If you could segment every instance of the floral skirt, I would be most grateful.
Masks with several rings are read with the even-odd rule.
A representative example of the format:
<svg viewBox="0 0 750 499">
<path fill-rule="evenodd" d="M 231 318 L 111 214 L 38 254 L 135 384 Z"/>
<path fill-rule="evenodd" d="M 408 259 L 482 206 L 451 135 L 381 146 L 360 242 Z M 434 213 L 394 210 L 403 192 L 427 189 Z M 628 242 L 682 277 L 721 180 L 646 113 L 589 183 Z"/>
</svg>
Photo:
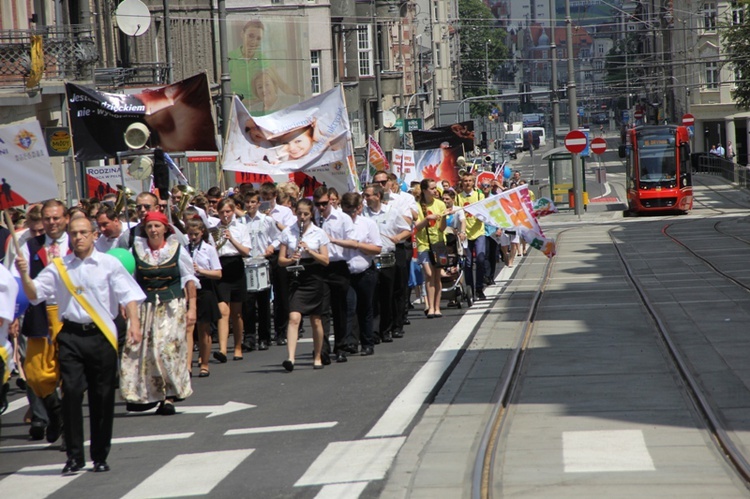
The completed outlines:
<svg viewBox="0 0 750 499">
<path fill-rule="evenodd" d="M 187 362 L 186 319 L 186 305 L 184 297 L 165 302 L 143 303 L 140 307 L 140 318 L 143 335 L 142 341 L 135 345 L 126 344 L 123 349 L 120 368 L 120 390 L 122 398 L 128 402 L 139 403 L 147 403 L 161 401 L 168 397 L 183 399 L 191 395 L 192 391 Z"/>
</svg>

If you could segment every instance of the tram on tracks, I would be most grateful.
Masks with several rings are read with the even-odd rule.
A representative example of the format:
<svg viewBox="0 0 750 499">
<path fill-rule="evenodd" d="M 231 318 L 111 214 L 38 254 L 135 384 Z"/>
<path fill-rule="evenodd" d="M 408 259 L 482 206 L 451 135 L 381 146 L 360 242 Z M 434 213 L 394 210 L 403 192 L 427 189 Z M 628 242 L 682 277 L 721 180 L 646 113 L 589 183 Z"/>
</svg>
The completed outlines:
<svg viewBox="0 0 750 499">
<path fill-rule="evenodd" d="M 693 193 L 690 160 L 689 132 L 687 127 L 675 125 L 641 125 L 628 130 L 627 143 L 619 148 L 619 156 L 626 159 L 626 186 L 629 212 L 634 214 L 671 211 L 690 212 L 693 204 Z"/>
</svg>

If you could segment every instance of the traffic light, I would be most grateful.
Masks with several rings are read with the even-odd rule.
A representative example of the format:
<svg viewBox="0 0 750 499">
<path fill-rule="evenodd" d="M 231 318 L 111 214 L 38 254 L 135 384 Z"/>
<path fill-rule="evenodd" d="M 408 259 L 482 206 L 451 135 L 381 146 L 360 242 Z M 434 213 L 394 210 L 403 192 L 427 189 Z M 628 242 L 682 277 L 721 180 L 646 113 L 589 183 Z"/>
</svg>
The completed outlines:
<svg viewBox="0 0 750 499">
<path fill-rule="evenodd" d="M 158 191 L 160 199 L 164 200 L 169 198 L 169 169 L 166 163 L 163 150 L 157 147 L 154 151 L 154 155 L 153 176 L 154 186 Z"/>
<path fill-rule="evenodd" d="M 484 150 L 486 150 L 488 146 L 487 141 L 487 133 L 483 131 L 482 133 L 481 131 L 481 137 L 480 148 Z"/>
</svg>

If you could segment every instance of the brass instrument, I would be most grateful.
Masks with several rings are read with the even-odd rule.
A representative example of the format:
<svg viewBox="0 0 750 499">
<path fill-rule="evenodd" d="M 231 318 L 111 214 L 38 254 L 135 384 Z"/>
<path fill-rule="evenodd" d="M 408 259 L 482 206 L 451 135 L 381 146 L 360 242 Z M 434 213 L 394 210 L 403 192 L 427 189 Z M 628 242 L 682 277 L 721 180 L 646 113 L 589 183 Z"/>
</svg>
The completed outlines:
<svg viewBox="0 0 750 499">
<path fill-rule="evenodd" d="M 182 185 L 177 185 L 177 189 L 183 194 L 177 205 L 177 218 L 182 222 L 183 214 L 188 205 L 188 204 L 197 191 L 189 185 L 186 184 Z"/>
<path fill-rule="evenodd" d="M 114 208 L 115 215 L 118 216 L 121 214 L 127 203 L 130 197 L 135 195 L 135 192 L 126 186 L 116 185 L 117 191 L 117 196 Z"/>
</svg>

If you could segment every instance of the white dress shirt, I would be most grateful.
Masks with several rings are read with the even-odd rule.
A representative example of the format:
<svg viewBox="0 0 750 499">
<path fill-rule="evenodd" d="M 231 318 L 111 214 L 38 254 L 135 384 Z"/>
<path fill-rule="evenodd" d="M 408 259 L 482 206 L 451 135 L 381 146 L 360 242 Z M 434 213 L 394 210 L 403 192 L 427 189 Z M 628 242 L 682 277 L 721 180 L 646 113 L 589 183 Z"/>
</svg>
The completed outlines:
<svg viewBox="0 0 750 499">
<path fill-rule="evenodd" d="M 234 239 L 241 245 L 247 248 L 251 248 L 251 242 L 249 233 L 245 225 L 238 220 L 236 216 L 233 215 L 232 219 L 228 225 L 229 226 L 219 226 L 219 231 L 217 243 L 217 252 L 220 257 L 233 256 L 241 256 L 239 251 L 232 243 L 225 239 L 221 245 L 223 238 L 223 233 L 222 231 L 228 228 Z"/>
<path fill-rule="evenodd" d="M 49 248 L 53 241 L 56 241 L 59 249 L 59 256 L 65 256 L 69 251 L 69 240 L 67 232 L 62 234 L 57 240 L 54 240 L 47 235 L 45 237 L 44 248 L 47 253 L 48 263 L 47 267 L 51 264 L 52 260 L 50 257 Z M 30 268 L 31 265 L 31 259 L 38 258 L 37 254 L 32 257 L 29 254 L 29 249 L 27 243 L 20 247 L 22 257 L 28 262 Z M 54 295 L 47 301 L 47 305 L 53 305 L 57 304 L 56 298 Z M 14 277 L 21 277 L 14 265 L 11 271 Z"/>
<path fill-rule="evenodd" d="M 202 241 L 194 248 L 192 248 L 190 255 L 194 264 L 199 268 L 203 270 L 220 270 L 222 269 L 217 251 L 211 244 Z M 190 252 L 192 246 L 188 246 L 188 251 Z"/>
<path fill-rule="evenodd" d="M 340 210 L 331 209 L 328 217 L 322 220 L 321 227 L 331 239 L 344 240 L 354 240 L 354 226 L 350 216 Z M 347 249 L 334 243 L 329 245 L 329 259 L 331 262 L 348 260 L 352 256 L 351 252 Z"/>
<path fill-rule="evenodd" d="M 112 249 L 117 247 L 118 241 L 120 236 L 110 238 L 102 234 L 95 242 L 95 247 L 99 252 L 105 253 Z"/>
<path fill-rule="evenodd" d="M 410 227 L 397 208 L 392 206 L 381 203 L 379 211 L 373 211 L 367 206 L 364 207 L 362 215 L 374 221 L 376 224 L 381 235 L 382 245 L 382 253 L 395 252 L 395 244 L 389 236 L 394 236 L 399 234 L 404 231 L 410 231 Z"/>
<path fill-rule="evenodd" d="M 325 245 L 329 245 L 329 259 L 330 257 L 330 240 L 325 232 L 317 226 L 310 224 L 301 239 L 306 243 L 309 248 L 315 252 L 319 252 L 321 247 Z M 298 225 L 294 224 L 284 229 L 281 234 L 279 241 L 287 246 L 287 257 L 289 257 L 294 253 L 298 246 L 300 241 L 300 230 Z M 300 253 L 300 258 L 313 258 L 307 251 L 303 250 Z"/>
<path fill-rule="evenodd" d="M 252 219 L 248 213 L 239 220 L 246 225 L 251 241 L 251 258 L 263 258 L 266 250 L 274 241 L 278 241 L 281 231 L 279 231 L 273 218 L 257 211 L 255 215 Z"/>
<path fill-rule="evenodd" d="M 382 242 L 378 228 L 376 224 L 372 219 L 358 215 L 354 221 L 354 239 L 359 242 L 371 244 L 382 247 Z M 349 269 L 352 274 L 357 274 L 366 270 L 370 267 L 375 255 L 366 254 L 361 251 L 355 250 L 351 250 L 351 257 L 347 262 Z"/>
</svg>

